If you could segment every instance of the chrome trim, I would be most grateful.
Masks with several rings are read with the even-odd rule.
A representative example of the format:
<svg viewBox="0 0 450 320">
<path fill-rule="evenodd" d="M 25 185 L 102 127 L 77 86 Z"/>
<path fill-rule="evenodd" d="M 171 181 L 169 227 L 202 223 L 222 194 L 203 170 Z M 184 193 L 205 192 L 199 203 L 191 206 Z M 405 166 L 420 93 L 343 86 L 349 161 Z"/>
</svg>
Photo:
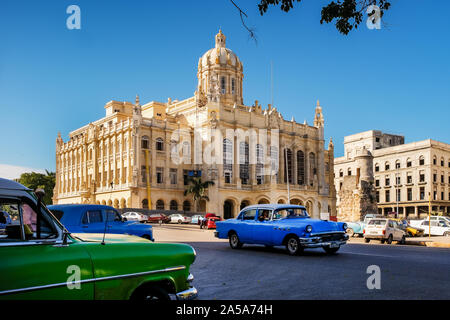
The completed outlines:
<svg viewBox="0 0 450 320">
<path fill-rule="evenodd" d="M 187 278 L 187 282 L 191 282 L 194 281 L 194 277 L 193 274 L 190 273 L 188 277 Z"/>
<path fill-rule="evenodd" d="M 79 284 L 95 282 L 100 281 L 122 279 L 136 277 L 152 274 L 158 273 L 176 271 L 183 270 L 187 267 L 183 266 L 174 267 L 157 270 L 148 271 L 121 275 L 111 276 L 96 278 L 87 279 L 78 281 L 70 282 L 70 284 Z M 62 283 L 58 283 L 32 287 L 25 288 L 0 291 L 0 295 L 4 295 L 8 294 L 19 293 L 51 288 L 66 286 L 67 282 Z"/>
<path fill-rule="evenodd" d="M 321 235 L 331 234 L 329 235 L 338 234 L 345 234 L 345 231 L 326 231 L 328 232 L 323 232 L 313 233 L 309 234 L 312 236 Z"/>
<path fill-rule="evenodd" d="M 193 287 L 175 294 L 177 295 L 176 296 L 177 300 L 191 300 L 197 298 L 198 294 L 197 288 Z"/>
<path fill-rule="evenodd" d="M 339 244 L 339 246 L 346 244 L 346 242 L 345 240 L 341 240 L 339 241 L 333 241 L 317 243 L 301 243 L 301 245 L 302 247 L 313 248 L 330 246 L 332 243 L 335 244 Z"/>
</svg>

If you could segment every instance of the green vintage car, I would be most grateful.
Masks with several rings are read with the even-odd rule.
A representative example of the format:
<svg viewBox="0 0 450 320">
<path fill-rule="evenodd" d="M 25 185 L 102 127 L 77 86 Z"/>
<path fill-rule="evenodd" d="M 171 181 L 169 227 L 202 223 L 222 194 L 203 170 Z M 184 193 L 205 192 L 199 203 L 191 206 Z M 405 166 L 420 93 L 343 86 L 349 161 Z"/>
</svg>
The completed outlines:
<svg viewBox="0 0 450 320">
<path fill-rule="evenodd" d="M 191 286 L 194 277 L 188 272 L 197 255 L 190 245 L 178 244 L 154 243 L 148 240 L 133 236 L 109 234 L 70 234 L 40 201 L 41 195 L 16 182 L 0 178 L 0 210 L 8 213 L 11 218 L 0 230 L 0 299 L 143 299 L 192 299 L 197 297 L 197 290 Z"/>
</svg>

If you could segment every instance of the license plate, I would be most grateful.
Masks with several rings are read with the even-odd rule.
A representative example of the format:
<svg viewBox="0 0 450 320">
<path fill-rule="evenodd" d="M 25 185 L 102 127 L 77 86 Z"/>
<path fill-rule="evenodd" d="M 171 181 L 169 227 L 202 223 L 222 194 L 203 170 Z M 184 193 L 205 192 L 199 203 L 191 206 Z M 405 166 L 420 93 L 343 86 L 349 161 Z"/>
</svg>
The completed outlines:
<svg viewBox="0 0 450 320">
<path fill-rule="evenodd" d="M 330 243 L 330 248 L 335 248 L 339 247 L 339 244 L 335 242 L 331 242 L 333 243 Z"/>
</svg>

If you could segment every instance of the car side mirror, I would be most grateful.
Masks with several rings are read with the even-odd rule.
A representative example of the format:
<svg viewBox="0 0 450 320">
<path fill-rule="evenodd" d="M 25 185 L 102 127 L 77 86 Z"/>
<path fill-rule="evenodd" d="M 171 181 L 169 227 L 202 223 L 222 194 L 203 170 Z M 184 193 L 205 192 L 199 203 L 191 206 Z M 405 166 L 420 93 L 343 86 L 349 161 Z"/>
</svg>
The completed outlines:
<svg viewBox="0 0 450 320">
<path fill-rule="evenodd" d="M 41 188 L 37 188 L 35 191 L 35 193 L 39 200 L 42 201 L 42 200 L 45 195 L 45 191 Z"/>
</svg>

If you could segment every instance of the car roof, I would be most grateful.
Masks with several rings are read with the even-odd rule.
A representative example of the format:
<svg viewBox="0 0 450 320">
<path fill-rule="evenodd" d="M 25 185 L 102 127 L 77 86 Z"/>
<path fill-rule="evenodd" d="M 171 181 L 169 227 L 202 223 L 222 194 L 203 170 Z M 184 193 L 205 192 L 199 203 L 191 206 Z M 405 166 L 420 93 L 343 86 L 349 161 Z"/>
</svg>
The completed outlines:
<svg viewBox="0 0 450 320">
<path fill-rule="evenodd" d="M 0 189 L 19 190 L 24 190 L 29 191 L 30 189 L 15 181 L 3 178 L 0 178 Z"/>
<path fill-rule="evenodd" d="M 300 205 L 284 204 L 255 204 L 257 205 L 252 205 L 248 206 L 241 210 L 254 209 L 270 209 L 274 210 L 277 209 L 281 209 L 298 208 L 305 209 L 305 207 Z"/>
<path fill-rule="evenodd" d="M 79 225 L 81 221 L 81 216 L 88 210 L 105 210 L 109 209 L 115 210 L 113 207 L 105 205 L 85 204 L 58 204 L 56 205 L 50 205 L 46 207 L 51 211 L 54 210 L 59 210 L 64 212 L 64 213 L 61 219 L 61 223 L 68 225 Z"/>
</svg>

